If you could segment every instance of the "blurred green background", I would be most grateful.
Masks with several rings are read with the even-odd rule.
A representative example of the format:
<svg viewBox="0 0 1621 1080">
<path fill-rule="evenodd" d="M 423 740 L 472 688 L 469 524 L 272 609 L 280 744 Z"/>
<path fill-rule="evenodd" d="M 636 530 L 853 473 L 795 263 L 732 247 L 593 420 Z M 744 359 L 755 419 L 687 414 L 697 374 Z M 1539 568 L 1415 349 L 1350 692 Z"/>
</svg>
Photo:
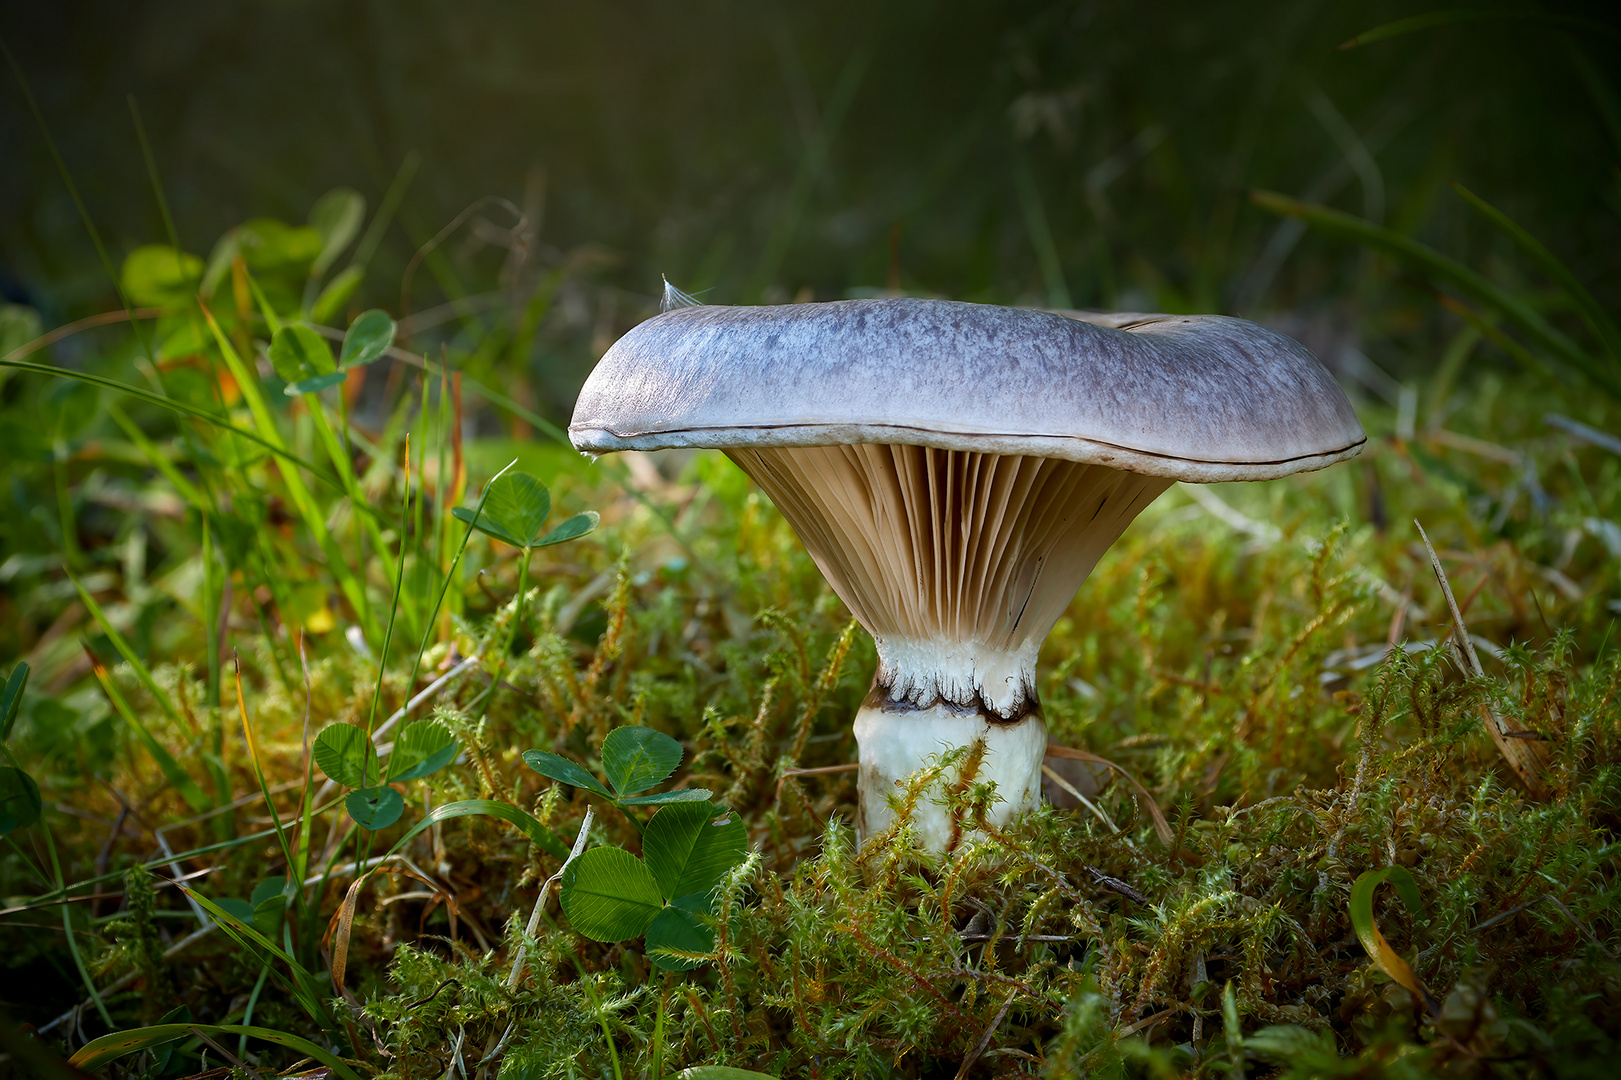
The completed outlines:
<svg viewBox="0 0 1621 1080">
<path fill-rule="evenodd" d="M 540 411 L 565 418 L 580 377 L 612 338 L 651 310 L 661 274 L 712 304 L 835 298 L 887 290 L 998 302 L 1230 313 L 1283 320 L 1331 363 L 1351 344 L 1397 375 L 1431 363 L 1457 321 L 1435 305 L 1429 290 L 1342 241 L 1320 239 L 1249 204 L 1247 188 L 1275 189 L 1378 220 L 1511 284 L 1518 282 L 1512 248 L 1447 187 L 1458 179 L 1538 236 L 1611 308 L 1621 290 L 1617 5 L 1610 3 L 1480 3 L 1484 15 L 1344 51 L 1337 46 L 1362 31 L 1430 8 L 1426 3 L 717 3 L 321 3 L 273 0 L 9 5 L 3 32 L 116 263 L 135 246 L 165 238 L 125 95 L 138 102 L 184 248 L 203 254 L 229 226 L 263 215 L 301 223 L 321 192 L 347 184 L 376 206 L 404 168 L 409 180 L 358 301 L 399 309 L 399 282 L 413 250 L 481 196 L 502 196 L 531 215 L 514 248 L 513 218 L 496 204 L 474 212 L 441 249 L 469 293 L 521 292 L 549 268 L 566 264 L 569 284 L 528 357 Z M 39 308 L 47 326 L 118 303 L 21 94 L 10 78 L 0 106 L 0 284 L 9 300 Z M 443 301 L 444 278 L 415 275 L 413 309 Z"/>
</svg>

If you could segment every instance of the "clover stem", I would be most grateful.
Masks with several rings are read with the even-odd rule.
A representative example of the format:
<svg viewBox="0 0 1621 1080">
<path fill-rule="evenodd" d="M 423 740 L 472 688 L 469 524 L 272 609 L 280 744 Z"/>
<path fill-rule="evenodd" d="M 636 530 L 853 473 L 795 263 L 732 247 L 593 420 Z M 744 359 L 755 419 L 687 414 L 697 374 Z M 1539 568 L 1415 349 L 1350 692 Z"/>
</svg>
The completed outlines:
<svg viewBox="0 0 1621 1080">
<path fill-rule="evenodd" d="M 631 812 L 630 808 L 617 800 L 613 800 L 613 804 L 630 822 L 637 833 L 639 838 L 644 834 L 645 828 L 644 824 Z"/>
<path fill-rule="evenodd" d="M 416 679 L 421 667 L 422 658 L 428 647 L 429 640 L 433 633 L 441 609 L 474 530 L 474 524 L 482 514 L 493 483 L 518 463 L 516 458 L 490 479 L 484 487 L 473 513 L 472 519 L 468 521 L 460 543 L 444 576 L 433 610 L 427 620 L 425 630 L 414 659 L 411 674 L 405 685 L 408 698 L 416 683 Z"/>
</svg>

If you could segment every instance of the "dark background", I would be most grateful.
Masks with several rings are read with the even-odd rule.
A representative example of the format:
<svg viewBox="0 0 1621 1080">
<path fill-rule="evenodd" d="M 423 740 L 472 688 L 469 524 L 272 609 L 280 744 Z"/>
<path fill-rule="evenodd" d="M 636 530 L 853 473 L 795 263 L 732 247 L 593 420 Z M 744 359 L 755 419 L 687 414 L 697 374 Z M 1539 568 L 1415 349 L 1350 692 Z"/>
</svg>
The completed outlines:
<svg viewBox="0 0 1621 1080">
<path fill-rule="evenodd" d="M 1459 179 L 1535 233 L 1611 307 L 1621 287 L 1617 4 L 1484 4 L 1500 17 L 1436 27 L 1345 52 L 1336 47 L 1354 34 L 1433 6 L 1409 3 L 717 3 L 550 3 L 252 1 L 6 5 L 3 32 L 116 263 L 133 246 L 165 238 L 125 96 L 139 103 L 183 246 L 204 256 L 223 230 L 253 216 L 302 222 L 315 197 L 337 184 L 359 189 L 373 209 L 409 154 L 421 161 L 368 278 L 363 300 L 397 308 L 401 272 L 413 249 L 479 196 L 495 194 L 542 212 L 536 266 L 572 259 L 600 308 L 558 363 L 577 373 L 608 336 L 651 305 L 660 272 L 711 303 L 833 298 L 880 287 L 975 300 L 1291 316 L 1359 342 L 1392 371 L 1428 363 L 1449 319 L 1393 268 L 1338 241 L 1317 238 L 1250 205 L 1247 188 L 1271 188 L 1376 218 L 1513 285 L 1527 279 L 1507 242 L 1484 226 L 1447 186 Z M 0 99 L 0 266 L 7 298 L 41 308 L 47 325 L 117 303 L 15 80 L 8 75 Z M 500 274 L 475 222 L 445 248 L 473 276 Z M 426 276 L 413 290 L 418 307 L 441 299 Z M 552 408 L 567 407 L 567 385 L 555 386 Z M 1520 17 L 1536 11 L 1589 24 Z"/>
</svg>

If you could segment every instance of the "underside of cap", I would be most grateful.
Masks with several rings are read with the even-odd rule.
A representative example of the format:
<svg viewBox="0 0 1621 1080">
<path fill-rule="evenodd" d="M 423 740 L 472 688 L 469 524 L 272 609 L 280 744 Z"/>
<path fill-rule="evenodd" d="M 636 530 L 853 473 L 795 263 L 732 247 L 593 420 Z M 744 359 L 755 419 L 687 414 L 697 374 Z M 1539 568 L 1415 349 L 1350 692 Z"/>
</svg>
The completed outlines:
<svg viewBox="0 0 1621 1080">
<path fill-rule="evenodd" d="M 1036 705 L 1035 665 L 1038 648 L 1101 556 L 1142 509 L 1169 486 L 1169 481 L 1125 471 L 1027 455 L 999 456 L 898 445 L 863 444 L 825 447 L 733 449 L 729 454 L 762 488 L 794 529 L 836 593 L 875 640 L 880 660 L 875 683 L 887 700 L 926 710 L 942 703 L 978 712 L 991 722 L 1018 720 Z"/>
<path fill-rule="evenodd" d="M 994 454 L 1049 457 L 1193 482 L 1268 479 L 1324 466 L 1358 453 L 1366 438 L 1334 378 L 1299 343 L 1256 324 L 1219 316 L 1108 315 L 1049 312 L 932 300 L 894 299 L 746 308 L 700 307 L 674 310 L 641 323 L 608 351 L 582 389 L 569 430 L 575 447 L 593 455 L 622 449 L 792 447 L 885 443 Z"/>
</svg>

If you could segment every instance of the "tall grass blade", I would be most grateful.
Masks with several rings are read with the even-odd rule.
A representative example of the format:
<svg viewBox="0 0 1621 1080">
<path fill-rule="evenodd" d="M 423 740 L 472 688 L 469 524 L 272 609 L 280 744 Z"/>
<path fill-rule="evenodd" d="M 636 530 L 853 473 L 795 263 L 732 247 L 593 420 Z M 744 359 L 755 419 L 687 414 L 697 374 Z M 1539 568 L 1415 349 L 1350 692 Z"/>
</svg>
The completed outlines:
<svg viewBox="0 0 1621 1080">
<path fill-rule="evenodd" d="M 1616 368 L 1586 353 L 1521 299 L 1462 264 L 1409 237 L 1341 211 L 1269 191 L 1251 191 L 1251 199 L 1256 205 L 1275 213 L 1297 217 L 1318 229 L 1388 252 L 1448 282 L 1476 299 L 1497 309 L 1531 339 L 1563 363 L 1584 375 L 1616 400 L 1621 400 L 1621 375 Z"/>
<path fill-rule="evenodd" d="M 159 407 L 205 421 L 236 436 L 257 444 L 278 457 L 307 470 L 318 480 L 340 493 L 344 491 L 342 484 L 308 460 L 293 452 L 280 442 L 271 440 L 233 423 L 228 419 L 201 407 L 167 397 L 109 378 L 91 373 L 21 360 L 0 359 L 1 367 L 77 381 L 115 391 Z"/>
<path fill-rule="evenodd" d="M 239 659 L 233 648 L 233 662 L 237 705 L 251 764 L 284 859 L 290 870 L 297 872 L 298 863 L 265 779 L 259 745 L 247 713 L 243 691 Z M 304 902 L 303 890 L 297 890 L 296 900 L 302 910 Z"/>
<path fill-rule="evenodd" d="M 251 1037 L 285 1047 L 319 1062 L 344 1080 L 361 1080 L 360 1075 L 343 1059 L 314 1043 L 296 1036 L 272 1029 L 245 1025 L 218 1025 L 185 1023 L 157 1025 L 117 1032 L 94 1039 L 82 1046 L 69 1060 L 69 1064 L 86 1072 L 95 1071 L 124 1056 L 163 1045 L 194 1034 L 233 1035 Z"/>
<path fill-rule="evenodd" d="M 189 777 L 169 751 L 159 743 L 146 726 L 136 715 L 112 681 L 107 670 L 86 646 L 86 655 L 90 657 L 93 671 L 114 709 L 135 732 L 139 740 L 158 765 L 165 778 L 181 795 L 194 812 L 202 813 L 214 806 L 194 780 Z"/>
<path fill-rule="evenodd" d="M 1388 22 L 1348 39 L 1339 46 L 1339 50 L 1347 50 L 1438 27 L 1478 21 L 1532 21 L 1560 27 L 1594 31 L 1614 37 L 1616 33 L 1614 28 L 1592 20 L 1533 10 L 1510 11 L 1466 7 L 1433 11 Z"/>
<path fill-rule="evenodd" d="M 1613 364 L 1621 365 L 1621 330 L 1589 291 L 1562 262 L 1537 239 L 1506 215 L 1462 185 L 1454 181 L 1452 186 L 1465 201 L 1492 225 L 1511 240 L 1546 276 L 1563 290 L 1575 304 L 1589 328 L 1602 343 Z"/>
<path fill-rule="evenodd" d="M 371 624 L 370 606 L 364 585 L 350 568 L 347 557 L 334 541 L 326 525 L 325 516 L 316 504 L 296 469 L 283 468 L 279 470 L 290 499 L 326 557 L 329 570 L 363 622 Z M 237 383 L 240 391 L 252 414 L 264 442 L 272 446 L 286 448 L 259 389 L 256 375 L 247 368 L 205 303 L 199 299 L 198 303 L 220 352 Z M 375 637 L 376 628 L 372 626 L 370 636 Z"/>
<path fill-rule="evenodd" d="M 276 971 L 277 977 L 288 989 L 308 1016 L 324 1030 L 336 1030 L 336 1024 L 323 1005 L 318 985 L 309 971 L 287 951 L 253 926 L 234 915 L 184 882 L 177 882 L 177 886 L 208 913 L 226 934 L 251 953 L 257 949 L 286 964 L 293 978 L 289 980 Z"/>
<path fill-rule="evenodd" d="M 150 184 L 171 246 L 175 252 L 177 260 L 182 249 L 175 224 L 141 115 L 134 94 L 129 92 L 126 98 Z"/>
<path fill-rule="evenodd" d="M 369 263 L 402 201 L 421 163 L 421 157 L 414 150 L 405 155 L 395 176 L 381 201 L 377 211 L 356 248 L 349 265 L 363 270 Z"/>
<path fill-rule="evenodd" d="M 420 670 L 422 657 L 427 649 L 429 640 L 434 632 L 438 614 L 453 581 L 455 572 L 459 565 L 474 529 L 474 523 L 483 511 L 494 481 L 517 465 L 519 459 L 515 458 L 485 485 L 471 518 L 467 523 L 460 543 L 445 574 L 437 599 L 426 621 L 421 639 L 406 686 L 406 692 L 410 694 Z M 441 516 L 449 522 L 450 518 L 441 505 Z"/>
<path fill-rule="evenodd" d="M 129 664 L 138 679 L 171 720 L 177 724 L 183 723 L 179 711 L 162 688 L 158 686 L 150 671 L 135 653 L 121 633 L 114 627 L 93 595 L 76 578 L 73 583 L 85 608 L 125 662 Z"/>
<path fill-rule="evenodd" d="M 20 88 L 60 176 L 68 190 L 74 206 L 123 305 L 149 363 L 148 376 L 155 381 L 159 379 L 156 363 L 147 336 L 141 329 L 135 315 L 135 309 L 109 256 L 103 240 L 55 143 L 29 84 L 4 39 L 0 37 L 0 49 Z"/>
<path fill-rule="evenodd" d="M 392 599 L 387 623 L 378 657 L 378 674 L 365 731 L 366 741 L 370 742 L 381 698 L 389 648 L 391 644 L 403 581 L 410 509 L 410 478 L 407 470 L 404 496 L 399 523 L 399 541 L 400 547 Z M 409 469 L 410 452 L 409 436 L 406 436 L 405 460 Z M 366 787 L 365 765 L 363 759 L 361 788 Z M 411 690 L 407 687 L 407 697 Z"/>
</svg>

